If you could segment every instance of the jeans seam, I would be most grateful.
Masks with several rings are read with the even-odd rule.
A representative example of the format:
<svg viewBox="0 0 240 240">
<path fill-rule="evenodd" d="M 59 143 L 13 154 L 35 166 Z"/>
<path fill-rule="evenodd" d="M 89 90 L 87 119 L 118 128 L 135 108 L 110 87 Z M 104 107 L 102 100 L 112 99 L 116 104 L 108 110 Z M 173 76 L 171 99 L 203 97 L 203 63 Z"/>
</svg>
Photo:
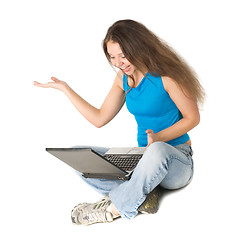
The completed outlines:
<svg viewBox="0 0 240 240">
<path fill-rule="evenodd" d="M 150 182 L 147 184 L 148 185 L 143 188 L 147 190 L 148 188 L 151 189 L 152 184 L 157 177 L 158 177 L 161 172 L 161 170 L 165 170 L 165 168 L 159 168 L 158 171 L 153 178 L 151 178 Z M 146 196 L 144 200 L 144 197 L 142 197 L 137 201 L 135 209 L 137 211 L 139 207 L 146 198 Z M 150 193 L 149 191 L 148 195 Z"/>
<path fill-rule="evenodd" d="M 166 173 L 168 169 L 168 165 L 165 166 L 167 167 L 159 168 L 158 167 L 158 172 L 156 173 L 154 177 L 152 177 L 150 181 L 147 185 L 148 186 L 144 187 L 147 191 L 148 188 L 151 189 L 152 184 L 156 178 L 160 175 L 161 172 L 165 172 L 166 170 Z M 171 160 L 173 159 L 168 159 Z"/>
<path fill-rule="evenodd" d="M 185 165 L 190 166 L 193 164 L 191 163 L 186 163 L 182 161 L 179 157 L 175 156 L 171 155 L 173 156 L 170 156 L 171 161 L 173 159 L 179 160 L 178 161 Z M 190 157 L 185 156 L 189 159 L 187 160 L 192 160 L 188 158 Z"/>
</svg>

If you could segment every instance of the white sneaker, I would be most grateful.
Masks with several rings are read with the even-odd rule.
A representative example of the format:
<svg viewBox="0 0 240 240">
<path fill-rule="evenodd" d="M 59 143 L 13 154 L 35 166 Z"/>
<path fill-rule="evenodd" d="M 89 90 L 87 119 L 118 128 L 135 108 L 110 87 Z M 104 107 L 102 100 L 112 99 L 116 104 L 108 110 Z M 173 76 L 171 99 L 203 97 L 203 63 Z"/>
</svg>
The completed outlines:
<svg viewBox="0 0 240 240">
<path fill-rule="evenodd" d="M 101 223 L 112 222 L 113 220 L 113 215 L 111 212 L 107 211 L 107 209 L 111 203 L 109 196 L 106 196 L 97 202 L 92 204 L 93 203 L 82 203 L 74 207 L 74 208 L 71 213 L 72 222 L 79 225 L 88 225 L 96 223 Z"/>
</svg>

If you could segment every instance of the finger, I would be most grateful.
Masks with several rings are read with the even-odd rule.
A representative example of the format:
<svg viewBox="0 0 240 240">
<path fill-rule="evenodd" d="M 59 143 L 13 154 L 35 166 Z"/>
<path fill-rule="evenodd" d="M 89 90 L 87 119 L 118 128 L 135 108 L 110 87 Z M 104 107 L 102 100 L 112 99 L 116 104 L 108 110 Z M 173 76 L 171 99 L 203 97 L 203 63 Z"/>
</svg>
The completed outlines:
<svg viewBox="0 0 240 240">
<path fill-rule="evenodd" d="M 149 134 L 154 133 L 152 129 L 149 129 L 145 131 L 147 132 L 145 133 Z"/>
<path fill-rule="evenodd" d="M 55 77 L 51 77 L 51 81 L 52 80 L 55 82 L 59 82 L 60 80 Z"/>
<path fill-rule="evenodd" d="M 51 83 L 42 84 L 38 82 L 34 81 L 34 85 L 39 87 L 48 88 L 49 88 Z"/>
<path fill-rule="evenodd" d="M 34 85 L 36 86 L 40 86 L 42 84 L 36 81 L 34 81 Z"/>
</svg>

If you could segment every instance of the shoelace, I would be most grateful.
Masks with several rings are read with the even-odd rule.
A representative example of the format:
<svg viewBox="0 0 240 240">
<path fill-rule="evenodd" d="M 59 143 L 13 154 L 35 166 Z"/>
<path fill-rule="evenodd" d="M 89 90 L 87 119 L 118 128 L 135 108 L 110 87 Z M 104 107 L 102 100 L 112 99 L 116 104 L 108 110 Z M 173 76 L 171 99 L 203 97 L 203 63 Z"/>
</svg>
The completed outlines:
<svg viewBox="0 0 240 240">
<path fill-rule="evenodd" d="M 106 209 L 107 207 L 111 202 L 110 200 L 102 199 L 93 206 L 93 208 L 90 208 L 90 206 L 86 206 L 85 208 L 81 209 L 79 209 L 79 217 L 86 221 L 91 222 L 97 222 L 99 221 L 104 222 L 108 222 Z M 102 208 L 106 207 L 105 208 L 105 209 Z M 81 220 L 80 221 L 81 223 Z"/>
<path fill-rule="evenodd" d="M 90 213 L 84 217 L 83 217 L 84 219 L 89 221 L 90 222 L 98 222 L 98 221 L 102 222 L 106 222 L 108 221 L 107 219 L 106 212 L 100 211 L 95 211 L 97 212 Z"/>
</svg>

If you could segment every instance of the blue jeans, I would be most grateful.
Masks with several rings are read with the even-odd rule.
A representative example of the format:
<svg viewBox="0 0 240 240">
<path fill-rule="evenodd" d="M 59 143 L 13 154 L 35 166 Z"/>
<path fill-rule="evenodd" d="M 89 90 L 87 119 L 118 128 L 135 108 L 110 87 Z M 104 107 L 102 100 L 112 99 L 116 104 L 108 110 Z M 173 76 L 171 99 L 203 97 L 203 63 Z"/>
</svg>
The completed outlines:
<svg viewBox="0 0 240 240">
<path fill-rule="evenodd" d="M 138 208 L 144 201 L 149 193 L 158 185 L 166 189 L 178 189 L 184 187 L 191 181 L 193 174 L 193 164 L 192 155 L 193 153 L 191 147 L 187 144 L 183 144 L 175 146 L 174 147 L 164 142 L 155 142 L 148 147 L 133 173 L 130 180 L 124 181 L 118 180 L 100 179 L 86 178 L 82 177 L 82 179 L 103 195 L 109 195 L 111 200 L 122 217 L 129 219 L 134 218 L 138 213 Z M 92 147 L 100 154 L 104 155 L 108 148 Z"/>
</svg>

